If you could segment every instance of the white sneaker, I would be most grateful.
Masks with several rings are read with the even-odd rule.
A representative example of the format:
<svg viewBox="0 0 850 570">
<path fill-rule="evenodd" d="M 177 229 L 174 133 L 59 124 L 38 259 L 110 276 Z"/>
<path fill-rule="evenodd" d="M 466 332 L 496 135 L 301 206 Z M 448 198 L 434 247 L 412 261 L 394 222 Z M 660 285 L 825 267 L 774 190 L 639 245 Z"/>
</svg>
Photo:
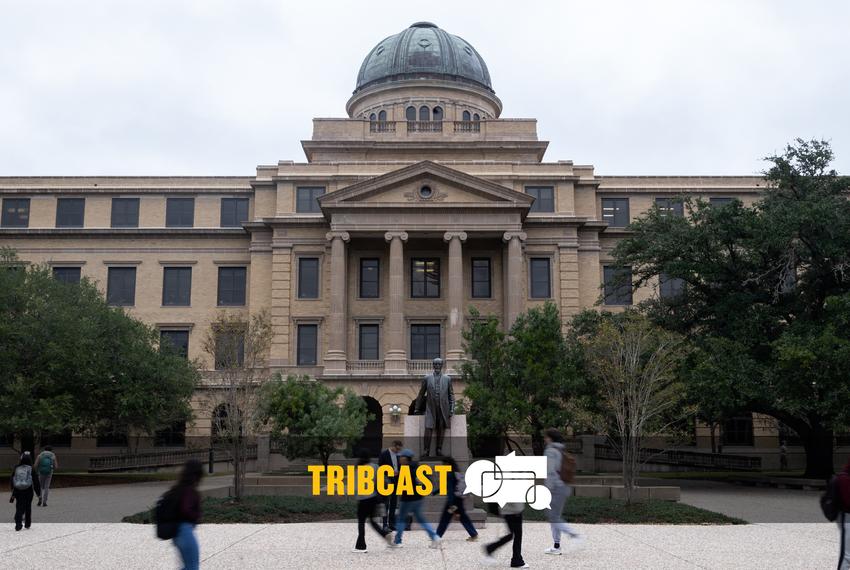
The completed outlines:
<svg viewBox="0 0 850 570">
<path fill-rule="evenodd" d="M 546 554 L 555 555 L 561 555 L 562 551 L 560 547 L 557 548 L 553 547 L 549 547 L 544 550 L 545 555 Z"/>
<path fill-rule="evenodd" d="M 352 551 L 354 553 L 358 553 L 363 554 L 368 553 L 368 550 L 366 549 L 362 549 L 353 548 Z"/>
<path fill-rule="evenodd" d="M 394 548 L 402 548 L 403 546 L 403 544 L 401 543 L 397 543 L 393 542 L 389 544 L 389 547 Z"/>
<path fill-rule="evenodd" d="M 514 567 L 512 568 L 528 569 L 531 567 L 526 563 L 524 563 L 524 565 L 520 567 Z"/>
<path fill-rule="evenodd" d="M 392 533 L 387 533 L 384 537 L 384 539 L 389 547 L 392 547 L 393 543 L 393 537 Z"/>
<path fill-rule="evenodd" d="M 431 544 L 428 546 L 433 549 L 438 549 L 442 547 L 442 540 L 443 539 L 438 536 L 433 539 L 432 538 Z"/>
<path fill-rule="evenodd" d="M 488 566 L 494 566 L 498 564 L 498 562 L 492 555 L 486 554 L 485 554 L 482 559 L 481 561 L 483 565 Z"/>
</svg>

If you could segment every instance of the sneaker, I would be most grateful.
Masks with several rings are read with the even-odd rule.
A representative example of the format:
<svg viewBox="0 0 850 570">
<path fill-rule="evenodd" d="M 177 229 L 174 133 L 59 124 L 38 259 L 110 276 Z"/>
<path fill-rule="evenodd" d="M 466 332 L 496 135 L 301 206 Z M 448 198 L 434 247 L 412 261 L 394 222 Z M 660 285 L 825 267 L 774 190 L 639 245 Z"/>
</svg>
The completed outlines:
<svg viewBox="0 0 850 570">
<path fill-rule="evenodd" d="M 37 506 L 42 506 L 42 500 L 43 499 L 39 498 L 37 504 Z"/>
<path fill-rule="evenodd" d="M 483 565 L 489 566 L 493 566 L 499 563 L 487 550 L 485 546 L 482 550 L 483 550 L 483 557 L 481 561 Z"/>
<path fill-rule="evenodd" d="M 442 540 L 443 539 L 438 536 L 437 536 L 433 538 L 429 547 L 433 549 L 438 549 L 442 547 Z"/>
<path fill-rule="evenodd" d="M 386 533 L 383 538 L 386 542 L 387 546 L 392 547 L 393 543 L 393 537 L 391 533 Z"/>
<path fill-rule="evenodd" d="M 472 535 L 467 537 L 466 540 L 468 542 L 474 542 L 478 541 L 479 537 L 479 535 L 475 534 L 477 535 Z"/>
<path fill-rule="evenodd" d="M 545 555 L 546 554 L 555 555 L 561 555 L 562 551 L 560 547 L 557 548 L 553 547 L 549 547 L 544 550 Z"/>
<path fill-rule="evenodd" d="M 354 553 L 360 553 L 364 554 L 369 552 L 368 551 L 367 549 L 361 549 L 353 548 L 352 551 Z"/>
<path fill-rule="evenodd" d="M 403 546 L 403 544 L 402 543 L 392 542 L 389 546 L 392 548 L 402 548 Z"/>
<path fill-rule="evenodd" d="M 521 566 L 512 566 L 512 568 L 528 569 L 531 567 L 526 563 L 525 563 Z"/>
</svg>

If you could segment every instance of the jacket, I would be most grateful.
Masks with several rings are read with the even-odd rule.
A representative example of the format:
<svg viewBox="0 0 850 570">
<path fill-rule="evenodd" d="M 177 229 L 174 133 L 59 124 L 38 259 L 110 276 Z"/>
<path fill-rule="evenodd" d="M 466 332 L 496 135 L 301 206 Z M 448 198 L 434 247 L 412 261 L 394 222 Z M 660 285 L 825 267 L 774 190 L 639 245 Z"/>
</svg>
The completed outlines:
<svg viewBox="0 0 850 570">
<path fill-rule="evenodd" d="M 201 502 L 200 495 L 194 487 L 185 487 L 179 490 L 178 509 L 178 521 L 191 523 L 193 525 L 197 525 L 201 517 Z"/>
<path fill-rule="evenodd" d="M 393 467 L 393 464 L 391 454 L 394 454 L 389 448 L 382 450 L 379 456 L 379 466 L 387 465 L 388 466 Z M 400 459 L 396 455 L 396 466 L 400 465 Z M 397 475 L 396 470 L 394 467 L 393 474 L 394 479 Z"/>
<path fill-rule="evenodd" d="M 450 427 L 450 419 L 454 411 L 454 399 L 451 376 L 443 373 L 437 378 L 433 372 L 422 378 L 419 394 L 416 400 L 416 411 L 421 412 L 424 408 L 425 414 L 425 429 L 431 429 L 435 428 L 435 409 L 439 406 L 446 428 Z"/>
<path fill-rule="evenodd" d="M 563 456 L 564 447 L 563 443 L 553 442 L 546 446 L 544 453 L 547 459 L 547 472 L 545 485 L 548 489 L 552 490 L 565 487 L 566 483 L 561 479 L 560 474 L 561 463 Z"/>
</svg>

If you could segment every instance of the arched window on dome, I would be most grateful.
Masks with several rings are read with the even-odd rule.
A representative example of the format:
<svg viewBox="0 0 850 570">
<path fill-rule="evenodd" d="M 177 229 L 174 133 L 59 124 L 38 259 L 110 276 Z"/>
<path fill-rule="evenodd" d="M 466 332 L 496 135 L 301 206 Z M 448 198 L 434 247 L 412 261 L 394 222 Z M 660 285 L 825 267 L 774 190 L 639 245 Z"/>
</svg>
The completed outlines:
<svg viewBox="0 0 850 570">
<path fill-rule="evenodd" d="M 387 120 L 387 114 L 385 110 L 381 110 L 378 114 L 378 120 L 384 122 Z"/>
<path fill-rule="evenodd" d="M 477 113 L 476 112 L 473 116 L 473 121 L 480 121 L 480 115 Z"/>
<path fill-rule="evenodd" d="M 419 121 L 429 121 L 430 119 L 430 111 L 429 107 L 425 106 L 421 106 L 419 109 Z"/>
<path fill-rule="evenodd" d="M 415 107 L 411 106 L 409 106 L 406 110 L 406 120 L 411 121 L 415 121 L 416 119 L 417 113 Z"/>
<path fill-rule="evenodd" d="M 462 119 L 463 121 L 468 122 L 471 120 L 471 116 L 470 112 L 465 110 L 464 112 L 463 110 Z"/>
<path fill-rule="evenodd" d="M 440 106 L 436 106 L 433 110 L 433 121 L 442 121 L 443 119 L 443 110 Z"/>
<path fill-rule="evenodd" d="M 371 113 L 373 114 L 370 114 L 369 119 L 370 121 L 374 121 L 376 120 L 376 116 L 375 113 Z"/>
</svg>

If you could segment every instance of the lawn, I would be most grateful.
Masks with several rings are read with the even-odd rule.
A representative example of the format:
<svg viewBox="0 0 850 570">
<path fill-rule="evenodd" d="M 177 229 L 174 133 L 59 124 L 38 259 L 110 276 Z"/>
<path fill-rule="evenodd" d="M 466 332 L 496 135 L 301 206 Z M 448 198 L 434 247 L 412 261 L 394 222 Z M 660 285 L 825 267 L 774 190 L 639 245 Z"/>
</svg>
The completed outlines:
<svg viewBox="0 0 850 570">
<path fill-rule="evenodd" d="M 692 525 L 709 524 L 713 525 L 746 524 L 743 520 L 677 502 L 654 500 L 626 505 L 625 501 L 590 497 L 570 497 L 567 502 L 564 514 L 567 521 L 583 524 L 659 524 Z M 545 511 L 526 510 L 524 516 L 525 520 L 547 520 Z"/>
</svg>

